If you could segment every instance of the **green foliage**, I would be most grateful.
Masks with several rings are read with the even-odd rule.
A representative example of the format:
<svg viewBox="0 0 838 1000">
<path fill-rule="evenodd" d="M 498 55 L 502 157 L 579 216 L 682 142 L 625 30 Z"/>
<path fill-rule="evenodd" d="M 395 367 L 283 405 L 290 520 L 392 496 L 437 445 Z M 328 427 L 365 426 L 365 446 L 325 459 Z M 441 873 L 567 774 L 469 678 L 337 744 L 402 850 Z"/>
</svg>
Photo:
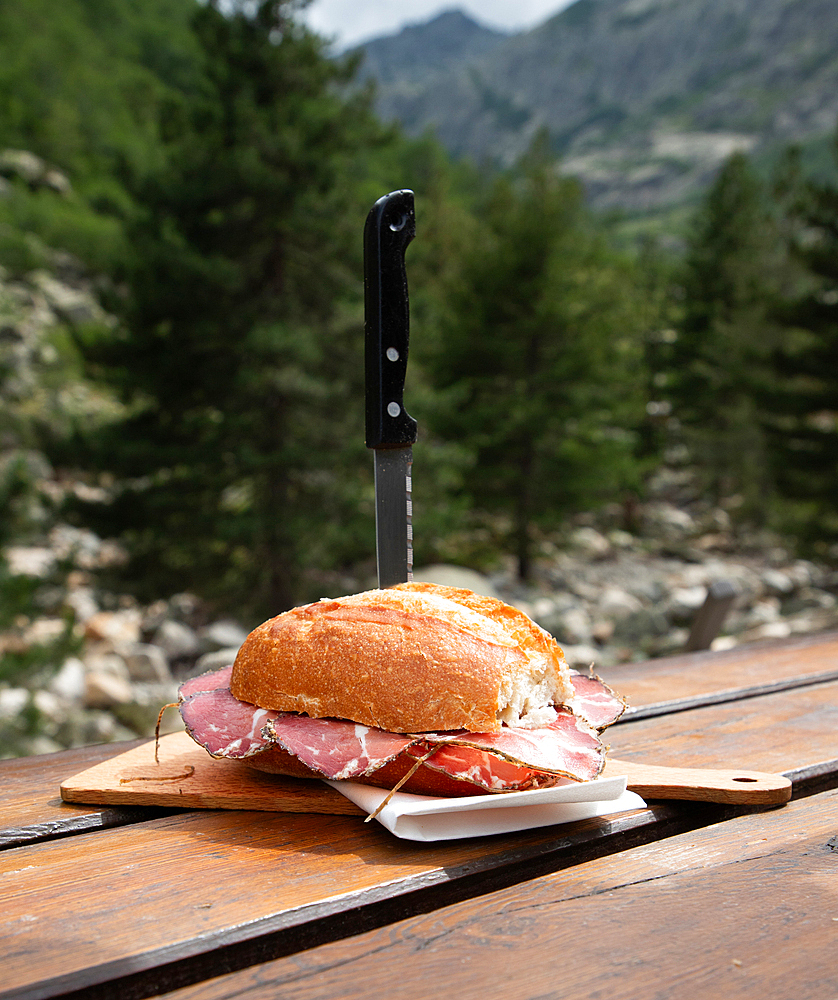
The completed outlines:
<svg viewBox="0 0 838 1000">
<path fill-rule="evenodd" d="M 522 579 L 530 576 L 537 526 L 554 530 L 569 512 L 608 500 L 637 481 L 634 432 L 642 411 L 641 339 L 633 292 L 631 266 L 611 251 L 586 211 L 576 182 L 557 178 L 552 162 L 536 146 L 517 179 L 501 178 L 491 188 L 481 213 L 483 226 L 475 232 L 452 292 L 450 313 L 442 327 L 432 361 L 433 381 L 442 396 L 433 424 L 440 437 L 465 447 L 472 461 L 461 487 L 477 517 L 494 516 L 501 545 L 515 554 Z"/>
<path fill-rule="evenodd" d="M 808 278 L 799 290 L 783 302 L 779 315 L 787 333 L 774 361 L 783 378 L 782 387 L 773 402 L 775 416 L 770 429 L 780 491 L 791 503 L 790 516 L 795 532 L 822 557 L 838 539 L 838 178 L 834 169 L 832 179 L 804 179 L 792 152 L 780 190 L 787 208 L 790 241 L 795 258 L 803 267 Z M 838 132 L 834 141 L 835 160 L 838 164 Z"/>
<path fill-rule="evenodd" d="M 266 1 L 251 13 L 244 6 L 224 16 L 213 4 L 196 10 L 194 28 L 202 59 L 201 91 L 184 104 L 179 128 L 166 145 L 166 164 L 131 191 L 142 211 L 128 228 L 133 254 L 124 275 L 132 292 L 121 336 L 87 346 L 95 371 L 115 385 L 133 409 L 129 419 L 92 440 L 95 461 L 125 482 L 117 500 L 101 512 L 105 530 L 126 537 L 135 558 L 128 572 L 152 591 L 197 585 L 206 593 L 264 613 L 282 610 L 319 583 L 310 575 L 358 559 L 360 544 L 358 522 L 368 482 L 358 472 L 363 462 L 361 281 L 359 224 L 350 226 L 353 182 L 346 169 L 363 144 L 379 142 L 379 131 L 362 98 L 340 98 L 337 87 L 349 71 L 324 57 L 323 43 L 288 20 L 294 5 Z"/>
<path fill-rule="evenodd" d="M 193 0 L 146 0 L 142 3 L 127 3 L 116 0 L 67 0 L 59 5 L 46 0 L 8 0 L 0 6 L 0 34 L 3 56 L 0 66 L 0 145 L 31 150 L 73 175 L 80 185 L 115 190 L 125 172 L 142 173 L 159 164 L 161 115 L 183 93 L 196 85 L 196 46 L 188 26 L 195 7 Z"/>
<path fill-rule="evenodd" d="M 774 486 L 765 428 L 778 380 L 771 360 L 782 339 L 780 327 L 771 319 L 788 274 L 779 231 L 763 188 L 743 154 L 736 154 L 726 163 L 698 213 L 685 262 L 683 281 L 683 320 L 670 358 L 669 394 L 704 490 L 717 502 L 735 497 L 741 517 L 757 523 L 765 523 Z"/>
</svg>

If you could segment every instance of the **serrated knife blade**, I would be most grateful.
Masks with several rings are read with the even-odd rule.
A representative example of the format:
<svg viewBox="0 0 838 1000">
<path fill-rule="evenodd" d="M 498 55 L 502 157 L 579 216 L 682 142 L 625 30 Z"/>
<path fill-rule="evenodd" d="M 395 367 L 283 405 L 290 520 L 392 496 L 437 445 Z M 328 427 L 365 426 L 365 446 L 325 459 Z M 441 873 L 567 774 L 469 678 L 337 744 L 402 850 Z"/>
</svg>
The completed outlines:
<svg viewBox="0 0 838 1000">
<path fill-rule="evenodd" d="M 409 304 L 404 252 L 415 234 L 414 194 L 409 190 L 399 190 L 384 196 L 377 201 L 368 215 L 364 232 L 365 316 L 366 446 L 374 450 L 376 548 L 379 588 L 411 580 L 412 575 L 412 446 L 417 436 L 417 423 L 404 409 L 403 396 L 409 345 Z"/>
</svg>

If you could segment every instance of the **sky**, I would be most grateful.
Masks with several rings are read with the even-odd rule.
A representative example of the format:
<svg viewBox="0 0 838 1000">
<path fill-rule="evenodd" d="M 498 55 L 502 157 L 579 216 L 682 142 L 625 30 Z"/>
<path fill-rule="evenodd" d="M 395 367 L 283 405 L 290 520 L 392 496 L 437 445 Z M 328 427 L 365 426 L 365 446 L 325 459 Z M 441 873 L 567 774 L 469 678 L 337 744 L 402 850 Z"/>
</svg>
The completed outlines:
<svg viewBox="0 0 838 1000">
<path fill-rule="evenodd" d="M 302 16 L 311 28 L 324 36 L 335 39 L 335 48 L 339 50 L 380 35 L 395 33 L 408 24 L 425 22 L 444 10 L 460 8 L 475 20 L 487 26 L 510 31 L 526 30 L 539 24 L 570 4 L 573 0 L 313 0 Z"/>
</svg>

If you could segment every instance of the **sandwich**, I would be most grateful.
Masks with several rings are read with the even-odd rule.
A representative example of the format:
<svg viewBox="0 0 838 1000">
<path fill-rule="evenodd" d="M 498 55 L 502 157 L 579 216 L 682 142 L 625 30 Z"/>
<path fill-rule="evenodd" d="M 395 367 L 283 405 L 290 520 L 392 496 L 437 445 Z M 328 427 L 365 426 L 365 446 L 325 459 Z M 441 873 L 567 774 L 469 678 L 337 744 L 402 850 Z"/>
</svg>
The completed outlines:
<svg viewBox="0 0 838 1000">
<path fill-rule="evenodd" d="M 621 715 L 626 703 L 597 678 L 570 671 L 558 642 L 521 611 L 501 601 L 462 589 L 410 582 L 395 587 L 319 601 L 282 613 L 259 626 L 247 637 L 232 666 L 187 680 L 180 688 L 180 710 L 189 734 L 214 757 L 240 759 L 263 771 L 296 777 L 354 781 L 423 794 L 456 796 L 532 789 L 596 778 L 605 763 L 599 732 Z"/>
</svg>

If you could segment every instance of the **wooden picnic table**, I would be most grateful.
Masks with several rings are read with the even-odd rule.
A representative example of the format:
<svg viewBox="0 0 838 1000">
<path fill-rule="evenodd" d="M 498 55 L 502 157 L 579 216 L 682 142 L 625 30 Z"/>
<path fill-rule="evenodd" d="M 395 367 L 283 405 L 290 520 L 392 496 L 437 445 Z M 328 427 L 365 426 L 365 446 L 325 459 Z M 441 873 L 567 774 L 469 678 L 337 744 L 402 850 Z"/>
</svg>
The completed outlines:
<svg viewBox="0 0 838 1000">
<path fill-rule="evenodd" d="M 402 841 L 359 815 L 322 815 L 224 810 L 192 810 L 67 804 L 58 797 L 62 780 L 126 750 L 126 743 L 0 762 L 0 998 L 244 998 L 465 997 L 734 997 L 834 999 L 838 994 L 838 632 L 711 653 L 705 652 L 612 668 L 604 677 L 630 699 L 631 710 L 605 734 L 614 757 L 657 764 L 783 772 L 793 781 L 793 802 L 772 809 L 650 799 L 644 809 L 517 833 L 433 843 Z"/>
</svg>

